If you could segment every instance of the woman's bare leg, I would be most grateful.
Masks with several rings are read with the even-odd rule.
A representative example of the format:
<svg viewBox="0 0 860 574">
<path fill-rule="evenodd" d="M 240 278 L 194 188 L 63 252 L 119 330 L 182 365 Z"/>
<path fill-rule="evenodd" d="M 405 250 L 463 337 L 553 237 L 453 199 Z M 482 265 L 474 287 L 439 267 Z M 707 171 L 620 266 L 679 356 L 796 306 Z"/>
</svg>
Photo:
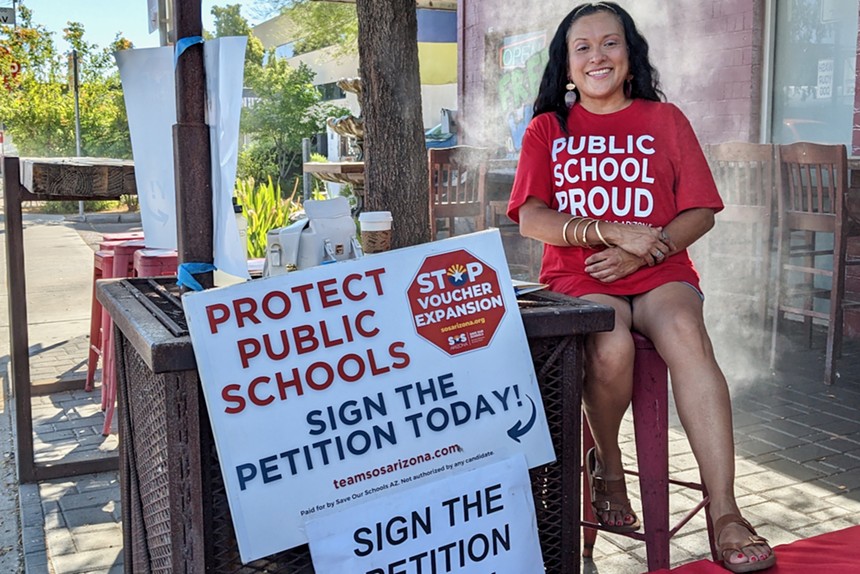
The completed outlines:
<svg viewBox="0 0 860 574">
<path fill-rule="evenodd" d="M 677 409 L 711 498 L 710 515 L 715 520 L 726 514 L 740 514 L 734 495 L 734 446 L 730 397 L 726 380 L 716 361 L 711 343 L 704 324 L 701 297 L 688 285 L 676 282 L 664 285 L 634 299 L 632 327 L 648 337 L 668 365 Z M 765 544 L 746 548 L 745 555 L 730 556 L 730 561 L 736 563 L 761 560 L 771 552 Z M 731 525 L 724 530 L 722 541 L 746 542 L 749 532 L 739 525 Z"/>
<path fill-rule="evenodd" d="M 632 394 L 633 362 L 635 350 L 630 332 L 631 312 L 629 302 L 622 298 L 599 294 L 594 294 L 582 297 L 591 301 L 612 306 L 615 310 L 615 326 L 612 331 L 590 334 L 586 340 L 586 373 L 583 391 L 583 404 L 588 423 L 594 438 L 598 462 L 595 474 L 609 480 L 624 478 L 621 454 L 618 444 L 620 424 L 630 402 Z M 633 516 L 623 516 L 620 511 L 602 512 L 599 519 L 605 524 L 620 525 L 633 522 Z"/>
</svg>

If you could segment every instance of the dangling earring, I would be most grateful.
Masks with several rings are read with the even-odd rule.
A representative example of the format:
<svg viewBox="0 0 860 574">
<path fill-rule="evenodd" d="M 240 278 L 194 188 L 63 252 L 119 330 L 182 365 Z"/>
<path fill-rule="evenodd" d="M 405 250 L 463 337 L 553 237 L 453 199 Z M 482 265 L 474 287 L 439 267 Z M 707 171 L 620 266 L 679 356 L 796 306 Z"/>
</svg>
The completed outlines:
<svg viewBox="0 0 860 574">
<path fill-rule="evenodd" d="M 631 78 L 627 78 L 624 83 L 624 94 L 627 99 L 630 99 L 632 96 L 632 76 Z"/>
<path fill-rule="evenodd" d="M 571 82 L 565 85 L 567 90 L 564 96 L 564 100 L 565 104 L 568 109 L 572 107 L 576 103 L 577 99 L 577 93 L 573 90 L 577 87 Z"/>
</svg>

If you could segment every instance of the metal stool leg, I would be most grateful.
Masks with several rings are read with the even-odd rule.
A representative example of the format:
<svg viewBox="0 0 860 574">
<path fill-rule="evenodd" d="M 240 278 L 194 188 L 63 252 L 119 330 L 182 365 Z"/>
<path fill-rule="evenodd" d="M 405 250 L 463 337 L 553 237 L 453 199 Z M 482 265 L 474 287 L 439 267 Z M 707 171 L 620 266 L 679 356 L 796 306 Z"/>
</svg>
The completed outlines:
<svg viewBox="0 0 860 574">
<path fill-rule="evenodd" d="M 668 379 L 666 365 L 651 343 L 643 338 L 637 338 L 634 371 L 633 398 L 632 402 L 639 474 L 640 495 L 642 499 L 647 561 L 649 570 L 669 569 L 669 479 L 668 456 Z"/>
<path fill-rule="evenodd" d="M 712 555 L 716 558 L 712 537 L 713 528 L 707 513 L 708 494 L 701 484 L 677 481 L 670 478 L 668 460 L 668 372 L 665 363 L 649 340 L 638 333 L 633 333 L 636 350 L 635 356 L 632 405 L 638 467 L 638 472 L 625 471 L 629 474 L 638 474 L 642 508 L 643 530 L 619 535 L 645 541 L 649 571 L 668 569 L 670 564 L 669 540 L 685 523 L 701 509 L 705 508 Z M 669 520 L 669 484 L 674 484 L 703 491 L 703 500 L 697 505 L 674 527 L 670 529 Z M 583 482 L 582 508 L 583 512 L 583 557 L 591 556 L 598 529 L 602 529 L 594 515 L 587 478 Z M 583 457 L 595 443 L 585 420 L 582 431 L 583 443 Z M 586 466 L 583 458 L 583 473 Z"/>
</svg>

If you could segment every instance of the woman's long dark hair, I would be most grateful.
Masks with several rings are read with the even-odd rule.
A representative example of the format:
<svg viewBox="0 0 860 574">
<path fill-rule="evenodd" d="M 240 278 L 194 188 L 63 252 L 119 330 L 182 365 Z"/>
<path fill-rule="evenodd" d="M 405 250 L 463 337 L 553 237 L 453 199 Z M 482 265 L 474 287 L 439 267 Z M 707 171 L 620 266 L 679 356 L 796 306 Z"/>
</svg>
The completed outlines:
<svg viewBox="0 0 860 574">
<path fill-rule="evenodd" d="M 629 67 L 632 75 L 630 97 L 662 102 L 666 98 L 659 87 L 659 74 L 650 62 L 648 42 L 638 30 L 630 14 L 613 2 L 594 2 L 577 6 L 561 21 L 549 47 L 549 58 L 540 85 L 539 92 L 534 105 L 534 116 L 549 112 L 555 113 L 565 133 L 567 118 L 569 111 L 564 101 L 568 79 L 568 33 L 574 22 L 580 18 L 602 11 L 616 15 L 622 24 L 628 49 Z"/>
</svg>

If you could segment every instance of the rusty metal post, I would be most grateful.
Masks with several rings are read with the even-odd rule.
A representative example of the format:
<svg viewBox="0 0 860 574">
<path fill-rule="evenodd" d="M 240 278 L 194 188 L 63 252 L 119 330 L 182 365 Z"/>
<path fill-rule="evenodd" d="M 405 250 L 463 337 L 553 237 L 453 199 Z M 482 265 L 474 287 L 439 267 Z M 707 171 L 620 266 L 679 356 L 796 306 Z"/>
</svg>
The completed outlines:
<svg viewBox="0 0 860 574">
<path fill-rule="evenodd" d="M 187 48 L 179 58 L 175 69 L 177 122 L 173 127 L 178 249 L 178 263 L 213 263 L 213 215 L 209 129 L 205 122 L 206 102 L 206 83 L 202 42 Z M 202 35 L 201 0 L 173 0 L 177 43 L 182 39 Z M 196 276 L 203 288 L 211 288 L 213 284 L 212 272 Z"/>
<path fill-rule="evenodd" d="M 36 481 L 34 465 L 34 445 L 32 425 L 30 369 L 29 364 L 28 324 L 26 298 L 23 234 L 23 220 L 20 195 L 19 157 L 4 157 L 3 162 L 8 299 L 8 311 L 10 330 L 11 381 L 14 389 L 16 413 L 15 417 L 17 434 L 17 455 L 19 479 L 23 484 Z"/>
</svg>

